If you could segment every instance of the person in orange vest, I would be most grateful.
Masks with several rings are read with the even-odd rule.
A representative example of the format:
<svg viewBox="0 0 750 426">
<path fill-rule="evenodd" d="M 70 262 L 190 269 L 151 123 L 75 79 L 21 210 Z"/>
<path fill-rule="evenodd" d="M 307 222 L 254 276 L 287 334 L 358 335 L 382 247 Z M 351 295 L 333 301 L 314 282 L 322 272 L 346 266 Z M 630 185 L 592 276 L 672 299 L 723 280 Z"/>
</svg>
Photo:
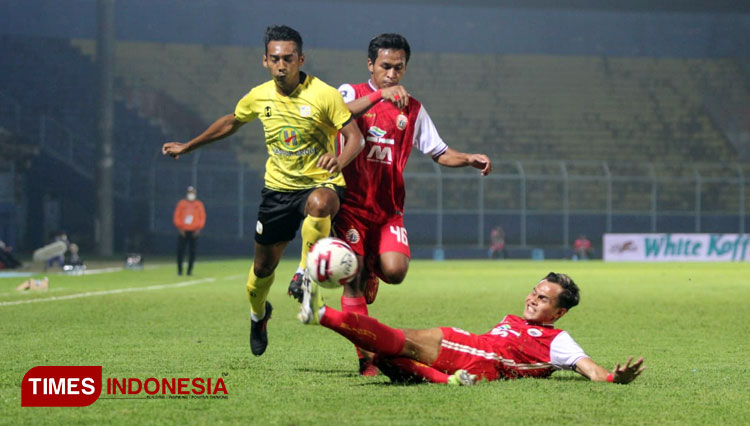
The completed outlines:
<svg viewBox="0 0 750 426">
<path fill-rule="evenodd" d="M 192 275 L 192 271 L 195 257 L 196 240 L 205 224 L 206 215 L 203 203 L 197 199 L 197 190 L 192 186 L 188 186 L 187 191 L 186 198 L 179 201 L 174 211 L 173 220 L 174 224 L 179 231 L 177 257 L 178 275 L 182 275 L 182 268 L 184 252 L 186 247 L 188 248 L 188 262 L 187 275 Z"/>
</svg>

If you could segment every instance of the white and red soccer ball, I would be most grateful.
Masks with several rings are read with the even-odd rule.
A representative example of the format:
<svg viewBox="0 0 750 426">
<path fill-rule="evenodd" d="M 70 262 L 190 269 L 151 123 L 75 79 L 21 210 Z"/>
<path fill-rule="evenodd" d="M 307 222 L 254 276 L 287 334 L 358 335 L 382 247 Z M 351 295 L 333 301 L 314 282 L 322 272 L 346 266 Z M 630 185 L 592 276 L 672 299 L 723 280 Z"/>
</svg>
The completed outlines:
<svg viewBox="0 0 750 426">
<path fill-rule="evenodd" d="M 356 276 L 358 265 L 356 255 L 348 244 L 342 240 L 335 238 L 327 237 L 319 240 L 312 246 L 307 257 L 307 270 L 311 278 L 321 286 L 328 289 L 337 288 L 351 281 Z"/>
</svg>

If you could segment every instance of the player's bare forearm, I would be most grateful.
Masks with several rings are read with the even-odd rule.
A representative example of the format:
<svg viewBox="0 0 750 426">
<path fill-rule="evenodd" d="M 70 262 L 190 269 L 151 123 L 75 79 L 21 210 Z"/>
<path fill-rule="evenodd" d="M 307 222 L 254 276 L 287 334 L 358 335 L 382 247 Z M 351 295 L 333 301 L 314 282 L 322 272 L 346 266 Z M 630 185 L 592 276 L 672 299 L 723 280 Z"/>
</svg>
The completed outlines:
<svg viewBox="0 0 750 426">
<path fill-rule="evenodd" d="M 598 365 L 589 358 L 582 358 L 575 366 L 575 371 L 593 381 L 612 381 L 613 383 L 624 384 L 630 383 L 634 380 L 644 371 L 646 367 L 642 365 L 643 361 L 642 357 L 635 362 L 631 364 L 633 358 L 632 355 L 622 367 L 619 363 L 610 371 Z"/>
<path fill-rule="evenodd" d="M 465 167 L 470 166 L 480 170 L 482 175 L 485 176 L 489 174 L 492 170 L 490 158 L 483 154 L 470 154 L 459 152 L 449 147 L 443 154 L 438 157 L 435 161 L 439 164 L 446 167 Z"/>
<path fill-rule="evenodd" d="M 203 133 L 186 143 L 170 142 L 163 145 L 162 149 L 162 153 L 176 158 L 180 155 L 186 154 L 200 147 L 225 138 L 236 132 L 244 123 L 236 120 L 233 114 L 229 114 L 219 118 L 206 129 Z"/>
<path fill-rule="evenodd" d="M 352 115 L 356 118 L 360 117 L 363 114 L 369 110 L 374 104 L 369 100 L 367 96 L 364 96 L 347 103 L 347 106 Z"/>
<path fill-rule="evenodd" d="M 399 86 L 393 86 L 382 89 L 372 94 L 363 96 L 347 103 L 347 107 L 355 118 L 359 117 L 382 99 L 391 102 L 399 109 L 405 108 L 408 104 L 410 96 L 409 94 L 403 86 L 397 85 Z M 376 99 L 374 103 L 372 99 Z"/>
<path fill-rule="evenodd" d="M 345 139 L 344 147 L 337 159 L 340 169 L 342 169 L 348 165 L 362 150 L 365 144 L 364 139 L 355 121 L 353 120 L 341 129 L 341 132 Z"/>
</svg>

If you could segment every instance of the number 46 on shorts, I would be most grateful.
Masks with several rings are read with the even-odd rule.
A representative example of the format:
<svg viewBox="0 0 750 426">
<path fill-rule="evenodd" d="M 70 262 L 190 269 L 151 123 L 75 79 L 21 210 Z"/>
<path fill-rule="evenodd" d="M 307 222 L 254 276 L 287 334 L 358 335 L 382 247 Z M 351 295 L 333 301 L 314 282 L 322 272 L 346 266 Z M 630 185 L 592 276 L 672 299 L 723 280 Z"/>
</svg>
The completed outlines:
<svg viewBox="0 0 750 426">
<path fill-rule="evenodd" d="M 410 245 L 408 243 L 407 232 L 405 227 L 397 226 L 390 226 L 390 232 L 395 235 L 397 242 L 406 246 Z"/>
</svg>

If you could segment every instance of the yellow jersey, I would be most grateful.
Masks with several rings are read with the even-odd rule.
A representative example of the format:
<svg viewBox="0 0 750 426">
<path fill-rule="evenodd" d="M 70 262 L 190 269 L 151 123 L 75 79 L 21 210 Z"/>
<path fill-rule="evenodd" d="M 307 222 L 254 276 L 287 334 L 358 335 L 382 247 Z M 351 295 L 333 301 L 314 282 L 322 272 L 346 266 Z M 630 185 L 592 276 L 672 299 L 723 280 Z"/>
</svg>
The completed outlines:
<svg viewBox="0 0 750 426">
<path fill-rule="evenodd" d="M 324 153 L 329 152 L 335 155 L 335 137 L 338 130 L 348 123 L 352 116 L 338 91 L 316 77 L 301 73 L 304 79 L 288 97 L 277 93 L 275 82 L 271 80 L 254 88 L 238 102 L 234 114 L 237 121 L 246 122 L 259 118 L 263 125 L 268 155 L 264 179 L 266 188 L 278 191 L 291 191 L 308 189 L 326 184 L 346 186 L 342 172 L 332 175 L 326 170 L 316 166 L 318 160 Z"/>
</svg>

